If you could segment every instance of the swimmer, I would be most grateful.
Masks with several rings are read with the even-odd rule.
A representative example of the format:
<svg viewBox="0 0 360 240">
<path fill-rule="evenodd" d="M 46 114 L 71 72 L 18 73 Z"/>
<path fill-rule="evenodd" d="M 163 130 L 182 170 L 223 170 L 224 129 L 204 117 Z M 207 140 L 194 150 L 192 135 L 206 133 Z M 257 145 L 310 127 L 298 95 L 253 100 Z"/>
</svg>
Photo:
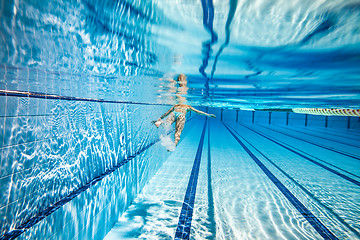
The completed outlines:
<svg viewBox="0 0 360 240">
<path fill-rule="evenodd" d="M 213 114 L 209 114 L 198 110 L 189 105 L 181 104 L 177 104 L 171 108 L 165 113 L 157 120 L 152 122 L 156 125 L 154 126 L 158 127 L 165 122 L 161 120 L 167 116 L 169 115 L 170 116 L 166 119 L 166 123 L 170 125 L 174 123 L 175 121 L 175 146 L 177 146 L 178 142 L 179 142 L 181 133 L 184 127 L 186 119 L 186 114 L 188 111 L 192 111 L 199 114 L 214 118 L 217 117 Z"/>
</svg>

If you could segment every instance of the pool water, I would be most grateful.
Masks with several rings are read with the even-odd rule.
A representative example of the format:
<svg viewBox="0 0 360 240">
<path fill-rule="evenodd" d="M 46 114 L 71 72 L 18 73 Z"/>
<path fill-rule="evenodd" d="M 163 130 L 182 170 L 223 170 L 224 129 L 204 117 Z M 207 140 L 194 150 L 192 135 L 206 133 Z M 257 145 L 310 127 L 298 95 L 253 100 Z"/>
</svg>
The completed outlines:
<svg viewBox="0 0 360 240">
<path fill-rule="evenodd" d="M 272 239 L 360 239 L 360 162 L 360 80 L 360 5 L 358 0 L 241 1 L 237 0 L 44 0 L 0 0 L 0 193 L 0 239 Z M 152 123 L 177 103 L 189 104 L 199 110 L 217 115 L 215 120 L 189 112 L 179 144 L 173 152 L 174 127 L 158 128 Z M 176 80 L 180 73 L 187 75 L 187 84 L 180 85 Z"/>
<path fill-rule="evenodd" d="M 189 239 L 359 239 L 359 187 L 360 181 L 359 162 L 359 138 L 349 139 L 344 131 L 335 136 L 329 136 L 317 128 L 274 126 L 260 124 L 226 123 L 216 120 L 209 120 L 205 132 L 195 198 Z M 189 124 L 184 139 L 123 215 L 105 239 L 174 239 L 183 205 L 186 200 L 185 194 L 190 184 L 190 176 L 202 132 L 206 120 L 200 117 Z M 353 158 L 333 151 L 338 150 L 354 154 Z M 321 139 L 321 145 L 317 145 Z"/>
</svg>

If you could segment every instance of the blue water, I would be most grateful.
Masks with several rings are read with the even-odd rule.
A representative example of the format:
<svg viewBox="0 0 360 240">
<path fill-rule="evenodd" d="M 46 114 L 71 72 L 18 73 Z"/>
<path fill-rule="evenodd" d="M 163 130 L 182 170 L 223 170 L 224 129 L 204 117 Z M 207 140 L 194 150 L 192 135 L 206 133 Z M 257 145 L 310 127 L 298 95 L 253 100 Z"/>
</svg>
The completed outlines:
<svg viewBox="0 0 360 240">
<path fill-rule="evenodd" d="M 0 0 L 0 7 L 0 208 L 0 239 L 104 239 L 160 239 L 179 237 L 195 239 L 319 239 L 324 238 L 359 239 L 359 170 L 360 122 L 358 117 L 317 116 L 297 114 L 288 110 L 295 108 L 360 108 L 360 2 L 354 0 L 276 1 L 202 0 L 197 1 L 161 0 L 104 0 Z M 167 151 L 173 140 L 173 129 L 157 128 L 151 123 L 179 101 L 216 115 L 217 119 L 209 119 L 205 126 L 205 118 L 189 113 L 179 146 L 172 152 Z M 187 88 L 180 89 L 175 80 L 180 72 L 187 76 Z"/>
<path fill-rule="evenodd" d="M 358 239 L 360 231 L 358 223 L 359 216 L 359 160 L 331 151 L 338 150 L 359 155 L 359 138 L 351 140 L 347 138 L 345 131 L 336 137 L 330 136 L 331 140 L 325 140 L 324 134 L 316 133 L 317 137 L 309 135 L 318 131 L 320 127 L 272 126 L 265 124 L 225 123 L 215 120 L 209 120 L 206 128 L 196 191 L 196 197 L 191 224 L 190 239 L 331 239 L 329 235 L 324 235 L 324 229 L 329 230 L 336 239 Z M 177 228 L 182 205 L 186 200 L 185 193 L 189 183 L 191 170 L 195 163 L 195 157 L 205 122 L 205 118 L 199 118 L 188 127 L 183 141 L 133 203 L 110 232 L 105 239 L 173 239 Z M 312 221 L 316 217 L 322 225 L 321 230 L 315 228 Z M 243 146 L 232 136 L 231 131 L 245 145 Z M 302 216 L 303 211 L 299 205 L 308 212 Z M 351 147 L 349 143 L 354 143 L 357 147 Z M 320 138 L 322 146 L 317 145 Z M 311 214 L 310 219 L 305 218 Z"/>
<path fill-rule="evenodd" d="M 180 2 L 168 1 L 68 1 L 24 2 L 2 1 L 1 8 L 1 70 L 6 80 L 2 82 L 2 89 L 32 91 L 83 97 L 135 100 L 149 102 L 157 101 L 157 92 L 165 85 L 158 78 L 174 77 L 180 72 L 189 76 L 188 100 L 190 104 L 218 107 L 235 107 L 245 109 L 311 107 L 359 107 L 359 47 L 360 35 L 358 27 L 360 7 L 358 1 L 276 1 L 269 3 L 265 1 L 229 1 L 213 2 L 208 0 Z M 17 76 L 19 69 L 27 72 L 25 77 Z M 165 98 L 158 101 L 172 103 Z"/>
</svg>

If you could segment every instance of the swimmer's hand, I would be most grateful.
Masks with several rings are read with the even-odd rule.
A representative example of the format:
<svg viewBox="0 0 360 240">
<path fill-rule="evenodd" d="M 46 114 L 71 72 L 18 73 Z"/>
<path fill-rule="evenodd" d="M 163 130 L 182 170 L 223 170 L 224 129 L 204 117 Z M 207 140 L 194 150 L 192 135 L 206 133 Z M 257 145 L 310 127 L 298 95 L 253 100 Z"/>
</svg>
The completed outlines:
<svg viewBox="0 0 360 240">
<path fill-rule="evenodd" d="M 217 117 L 213 114 L 209 114 L 208 116 L 214 118 L 215 118 Z"/>
<path fill-rule="evenodd" d="M 159 119 L 160 120 L 155 120 L 151 122 L 157 127 L 159 127 L 161 125 L 162 121 Z"/>
</svg>

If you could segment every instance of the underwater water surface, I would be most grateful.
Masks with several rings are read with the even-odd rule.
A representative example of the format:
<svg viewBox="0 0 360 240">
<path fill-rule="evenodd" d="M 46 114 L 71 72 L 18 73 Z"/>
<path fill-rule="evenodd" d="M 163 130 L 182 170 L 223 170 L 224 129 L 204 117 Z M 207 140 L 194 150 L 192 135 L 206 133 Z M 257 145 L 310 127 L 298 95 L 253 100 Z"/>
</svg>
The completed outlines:
<svg viewBox="0 0 360 240">
<path fill-rule="evenodd" d="M 170 99 L 164 98 L 163 91 L 170 84 L 160 79 L 176 78 L 176 74 L 183 73 L 187 75 L 189 84 L 188 100 L 190 104 L 217 107 L 235 107 L 245 109 L 313 107 L 359 108 L 359 49 L 360 33 L 358 24 L 360 16 L 359 2 L 338 0 L 326 1 L 267 1 L 263 0 L 249 1 L 232 0 L 224 1 L 201 0 L 197 1 L 105 1 L 87 0 L 79 1 L 60 0 L 56 1 L 1 1 L 1 53 L 2 89 L 49 93 L 77 97 L 86 97 L 174 104 Z"/>
</svg>

